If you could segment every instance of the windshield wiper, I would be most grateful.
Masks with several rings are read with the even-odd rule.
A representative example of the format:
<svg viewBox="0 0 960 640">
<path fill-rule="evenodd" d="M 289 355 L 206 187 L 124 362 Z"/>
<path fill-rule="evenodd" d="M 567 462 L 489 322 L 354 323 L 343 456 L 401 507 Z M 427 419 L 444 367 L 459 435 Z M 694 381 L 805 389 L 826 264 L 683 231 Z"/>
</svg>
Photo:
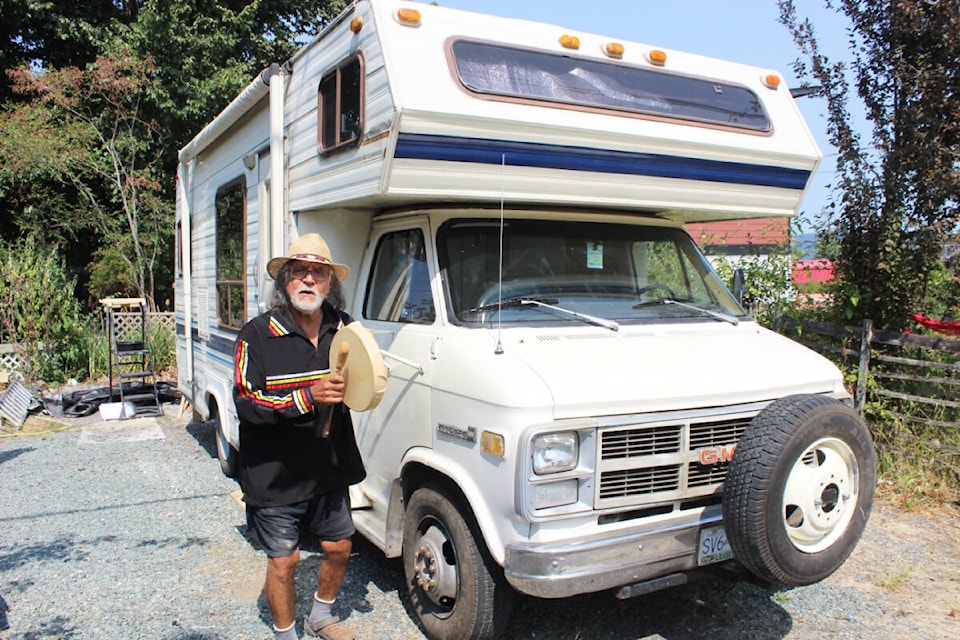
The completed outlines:
<svg viewBox="0 0 960 640">
<path fill-rule="evenodd" d="M 485 304 L 466 310 L 467 313 L 474 313 L 495 310 L 499 308 L 517 308 L 539 304 L 553 305 L 558 303 L 558 300 L 553 298 L 529 298 L 515 297 L 513 298 L 508 298 L 498 302 L 494 302 Z"/>
<path fill-rule="evenodd" d="M 552 311 L 615 331 L 619 330 L 619 322 L 602 318 L 564 308 L 556 305 L 558 301 L 556 299 L 546 298 L 540 299 L 516 297 L 484 305 L 468 310 L 470 312 L 477 312 L 495 310 L 499 308 L 515 308 L 530 307 L 540 309 L 546 309 Z"/>
<path fill-rule="evenodd" d="M 731 315 L 715 311 L 669 298 L 659 298 L 659 299 L 638 303 L 632 308 L 637 309 L 654 304 L 675 305 L 689 309 L 736 326 L 740 323 L 739 319 Z"/>
</svg>

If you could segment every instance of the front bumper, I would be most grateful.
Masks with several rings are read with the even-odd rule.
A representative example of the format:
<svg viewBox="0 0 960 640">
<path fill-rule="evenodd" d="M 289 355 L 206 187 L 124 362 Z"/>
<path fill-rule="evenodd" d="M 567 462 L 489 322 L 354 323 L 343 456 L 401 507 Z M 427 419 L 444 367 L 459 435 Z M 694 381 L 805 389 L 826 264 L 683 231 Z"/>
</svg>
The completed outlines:
<svg viewBox="0 0 960 640">
<path fill-rule="evenodd" d="M 719 524 L 722 520 L 721 505 L 713 505 L 691 516 L 644 525 L 606 537 L 596 537 L 541 545 L 527 544 L 507 544 L 505 551 L 504 573 L 509 583 L 519 592 L 542 598 L 561 598 L 619 587 L 682 571 L 697 569 L 696 555 L 699 531 L 704 527 Z"/>
</svg>

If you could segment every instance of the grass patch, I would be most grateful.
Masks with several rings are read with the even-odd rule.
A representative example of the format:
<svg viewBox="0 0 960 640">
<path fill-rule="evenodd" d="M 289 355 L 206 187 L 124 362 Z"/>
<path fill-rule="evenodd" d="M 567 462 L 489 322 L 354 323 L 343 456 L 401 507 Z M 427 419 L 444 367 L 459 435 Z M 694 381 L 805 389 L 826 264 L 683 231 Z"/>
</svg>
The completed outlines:
<svg viewBox="0 0 960 640">
<path fill-rule="evenodd" d="M 914 569 L 910 567 L 899 566 L 893 569 L 884 570 L 876 580 L 875 583 L 880 587 L 886 590 L 895 592 L 900 591 L 906 587 Z"/>
<path fill-rule="evenodd" d="M 960 434 L 954 429 L 915 425 L 905 425 L 898 419 L 887 419 L 882 426 L 873 428 L 878 460 L 878 494 L 899 508 L 911 511 L 919 511 L 936 509 L 945 504 L 952 504 L 960 501 L 960 454 L 952 451 L 960 452 Z"/>
</svg>

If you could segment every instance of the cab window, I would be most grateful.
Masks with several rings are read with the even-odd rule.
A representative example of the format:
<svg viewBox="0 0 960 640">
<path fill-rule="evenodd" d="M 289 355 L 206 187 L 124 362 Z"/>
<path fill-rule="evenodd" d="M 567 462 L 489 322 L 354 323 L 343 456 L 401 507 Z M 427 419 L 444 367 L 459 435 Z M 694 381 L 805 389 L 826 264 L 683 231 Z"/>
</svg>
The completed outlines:
<svg viewBox="0 0 960 640">
<path fill-rule="evenodd" d="M 373 320 L 420 324 L 431 324 L 435 319 L 435 311 L 423 235 L 419 229 L 389 233 L 380 238 L 376 251 L 364 307 L 364 317 Z"/>
</svg>

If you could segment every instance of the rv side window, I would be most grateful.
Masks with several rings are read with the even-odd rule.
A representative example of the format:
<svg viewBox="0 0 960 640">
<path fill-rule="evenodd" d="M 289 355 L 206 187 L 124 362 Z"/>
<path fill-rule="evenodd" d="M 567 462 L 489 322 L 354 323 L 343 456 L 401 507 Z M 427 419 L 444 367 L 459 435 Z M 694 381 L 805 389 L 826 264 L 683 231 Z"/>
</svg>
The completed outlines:
<svg viewBox="0 0 960 640">
<path fill-rule="evenodd" d="M 215 202 L 216 214 L 216 268 L 217 314 L 218 324 L 222 327 L 239 330 L 245 321 L 246 298 L 245 291 L 244 265 L 245 245 L 245 184 L 242 179 L 218 189 Z"/>
<path fill-rule="evenodd" d="M 323 75 L 320 82 L 318 94 L 318 145 L 323 154 L 359 141 L 361 135 L 363 122 L 363 58 L 357 53 Z"/>
<path fill-rule="evenodd" d="M 430 324 L 436 318 L 422 231 L 415 229 L 386 234 L 380 239 L 375 255 L 364 307 L 364 315 L 367 319 L 418 324 Z"/>
<path fill-rule="evenodd" d="M 660 70 L 640 68 L 618 63 L 585 59 L 557 53 L 518 48 L 483 42 L 456 40 L 451 47 L 461 85 L 478 94 L 515 100 L 530 100 L 559 106 L 601 109 L 679 119 L 757 132 L 771 131 L 770 122 L 757 95 L 746 87 L 706 78 L 684 76 Z"/>
</svg>

